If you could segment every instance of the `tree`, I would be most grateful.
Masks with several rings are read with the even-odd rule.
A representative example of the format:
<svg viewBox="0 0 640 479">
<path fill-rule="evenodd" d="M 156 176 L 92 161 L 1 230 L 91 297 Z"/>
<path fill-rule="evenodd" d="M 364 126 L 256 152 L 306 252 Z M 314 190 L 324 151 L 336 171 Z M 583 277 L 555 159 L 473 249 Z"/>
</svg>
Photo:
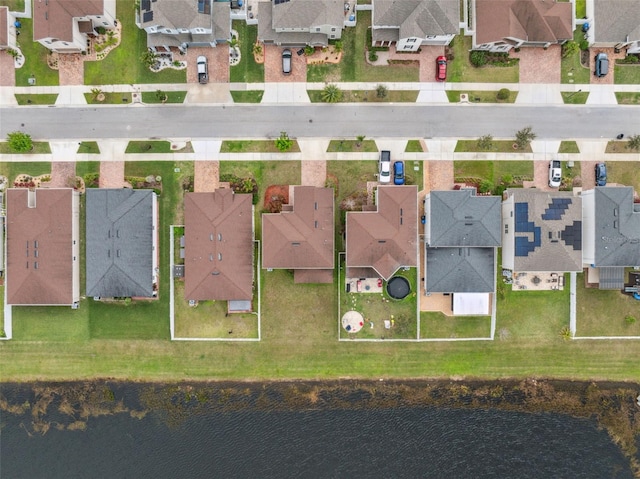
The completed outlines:
<svg viewBox="0 0 640 479">
<path fill-rule="evenodd" d="M 30 135 L 19 131 L 8 133 L 7 138 L 8 143 L 11 150 L 15 152 L 25 152 L 30 151 L 33 147 L 33 142 Z"/>
<path fill-rule="evenodd" d="M 627 143 L 626 148 L 636 151 L 640 150 L 640 134 L 637 134 L 630 137 Z"/>
<path fill-rule="evenodd" d="M 488 151 L 492 149 L 493 147 L 493 137 L 491 134 L 487 134 L 480 137 L 477 141 L 477 146 L 479 150 L 484 151 Z"/>
<path fill-rule="evenodd" d="M 362 146 L 362 144 L 366 137 L 365 135 L 358 135 L 356 138 L 356 145 L 358 148 Z"/>
<path fill-rule="evenodd" d="M 322 95 L 322 101 L 329 103 L 335 103 L 339 102 L 342 98 L 342 92 L 338 86 L 334 84 L 327 84 L 323 90 Z"/>
<path fill-rule="evenodd" d="M 334 47 L 334 52 L 337 53 L 341 53 L 343 50 L 343 42 L 340 40 L 339 40 L 335 42 Z"/>
<path fill-rule="evenodd" d="M 510 90 L 506 88 L 501 88 L 496 95 L 497 100 L 502 100 L 500 101 L 508 100 L 510 95 Z"/>
<path fill-rule="evenodd" d="M 150 67 L 154 65 L 158 56 L 153 52 L 148 50 L 140 56 L 140 60 L 145 66 Z"/>
<path fill-rule="evenodd" d="M 262 45 L 259 43 L 255 43 L 253 46 L 253 54 L 258 56 L 262 54 L 263 50 Z"/>
<path fill-rule="evenodd" d="M 470 57 L 470 61 L 475 67 L 479 67 L 484 66 L 487 62 L 486 53 L 483 51 L 481 51 L 476 50 L 471 52 Z"/>
<path fill-rule="evenodd" d="M 158 89 L 155 93 L 156 99 L 161 102 L 166 102 L 168 98 L 167 94 L 163 91 Z"/>
<path fill-rule="evenodd" d="M 285 152 L 291 149 L 293 142 L 288 136 L 287 132 L 282 131 L 279 138 L 275 140 L 275 144 L 279 151 L 281 152 Z"/>
<path fill-rule="evenodd" d="M 105 97 L 103 91 L 99 88 L 95 87 L 91 89 L 92 97 L 93 101 L 104 101 Z"/>
<path fill-rule="evenodd" d="M 572 40 L 571 40 L 569 41 L 568 41 L 562 45 L 562 57 L 565 58 L 572 56 L 578 53 L 580 49 L 580 47 L 578 43 Z"/>
<path fill-rule="evenodd" d="M 516 138 L 515 142 L 518 148 L 518 149 L 522 150 L 529 146 L 530 142 L 535 139 L 537 135 L 532 132 L 532 127 L 528 126 L 516 132 Z"/>
<path fill-rule="evenodd" d="M 379 98 L 386 98 L 388 93 L 388 90 L 386 86 L 382 84 L 378 84 L 376 88 L 376 96 Z"/>
</svg>

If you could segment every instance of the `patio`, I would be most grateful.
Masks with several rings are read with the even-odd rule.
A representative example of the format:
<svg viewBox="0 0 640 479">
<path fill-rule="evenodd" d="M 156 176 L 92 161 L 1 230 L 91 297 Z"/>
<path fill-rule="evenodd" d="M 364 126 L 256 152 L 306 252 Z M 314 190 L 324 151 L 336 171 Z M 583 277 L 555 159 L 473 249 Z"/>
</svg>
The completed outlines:
<svg viewBox="0 0 640 479">
<path fill-rule="evenodd" d="M 534 273 L 513 273 L 512 290 L 549 291 L 552 290 L 564 290 L 564 277 L 563 273 L 551 272 L 536 272 Z"/>
</svg>

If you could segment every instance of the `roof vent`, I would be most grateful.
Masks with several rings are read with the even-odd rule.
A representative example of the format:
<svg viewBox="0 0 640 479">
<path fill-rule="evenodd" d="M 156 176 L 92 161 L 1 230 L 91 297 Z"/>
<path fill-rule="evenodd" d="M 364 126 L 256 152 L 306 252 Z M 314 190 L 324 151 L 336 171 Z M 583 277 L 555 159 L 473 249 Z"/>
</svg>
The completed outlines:
<svg viewBox="0 0 640 479">
<path fill-rule="evenodd" d="M 29 189 L 27 193 L 27 207 L 30 208 L 36 208 L 36 190 L 34 189 Z"/>
</svg>

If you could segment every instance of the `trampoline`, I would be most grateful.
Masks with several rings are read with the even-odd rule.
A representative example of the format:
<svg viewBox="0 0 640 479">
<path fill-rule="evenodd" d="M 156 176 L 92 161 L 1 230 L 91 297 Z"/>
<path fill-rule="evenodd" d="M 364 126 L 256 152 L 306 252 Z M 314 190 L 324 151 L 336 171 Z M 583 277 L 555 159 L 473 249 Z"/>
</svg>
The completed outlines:
<svg viewBox="0 0 640 479">
<path fill-rule="evenodd" d="M 386 288 L 388 293 L 392 298 L 400 300 L 405 298 L 410 292 L 410 286 L 409 281 L 405 278 L 401 276 L 395 276 L 388 281 Z"/>
</svg>

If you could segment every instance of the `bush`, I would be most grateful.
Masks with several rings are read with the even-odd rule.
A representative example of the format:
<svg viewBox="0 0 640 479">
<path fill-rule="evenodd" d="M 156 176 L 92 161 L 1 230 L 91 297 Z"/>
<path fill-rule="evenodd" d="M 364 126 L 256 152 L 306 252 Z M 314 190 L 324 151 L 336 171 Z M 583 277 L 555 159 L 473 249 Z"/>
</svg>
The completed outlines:
<svg viewBox="0 0 640 479">
<path fill-rule="evenodd" d="M 627 315 L 625 318 L 626 323 L 630 325 L 635 323 L 636 322 L 636 318 L 635 317 L 631 315 Z"/>
<path fill-rule="evenodd" d="M 617 60 L 616 63 L 621 64 L 636 64 L 640 62 L 640 58 L 638 58 L 638 56 L 631 54 L 625 57 L 625 58 Z"/>
<path fill-rule="evenodd" d="M 376 96 L 379 98 L 386 98 L 388 93 L 388 90 L 386 86 L 381 84 L 379 84 L 376 88 Z"/>
<path fill-rule="evenodd" d="M 579 44 L 579 46 L 580 50 L 587 51 L 589 48 L 589 42 L 586 40 L 581 40 Z"/>
<path fill-rule="evenodd" d="M 580 46 L 574 41 L 568 41 L 562 45 L 562 58 L 566 58 L 575 54 L 579 52 L 580 48 Z"/>
<path fill-rule="evenodd" d="M 370 62 L 374 62 L 378 60 L 378 56 L 376 52 L 372 50 L 368 52 L 368 58 Z"/>
<path fill-rule="evenodd" d="M 470 61 L 473 66 L 478 67 L 484 66 L 487 63 L 486 52 L 482 51 L 472 51 L 470 54 Z"/>
<path fill-rule="evenodd" d="M 314 54 L 315 50 L 315 48 L 309 45 L 308 45 L 304 48 L 304 52 L 306 56 L 310 56 Z"/>
<path fill-rule="evenodd" d="M 10 149 L 15 152 L 25 152 L 29 151 L 33 149 L 33 143 L 30 135 L 19 131 L 8 133 L 7 138 Z"/>
<path fill-rule="evenodd" d="M 478 187 L 478 191 L 483 194 L 492 191 L 492 190 L 494 186 L 492 182 L 488 180 L 482 180 Z"/>
<path fill-rule="evenodd" d="M 510 96 L 510 90 L 506 88 L 503 88 L 499 90 L 496 96 L 497 100 L 503 100 L 501 101 L 508 100 Z"/>
<path fill-rule="evenodd" d="M 293 143 L 293 141 L 289 138 L 287 133 L 283 131 L 281 133 L 279 138 L 275 140 L 275 144 L 279 151 L 284 152 L 288 151 L 292 147 Z"/>
<path fill-rule="evenodd" d="M 100 35 L 104 35 L 106 33 L 106 29 L 102 26 L 99 26 L 95 28 L 95 31 Z"/>
<path fill-rule="evenodd" d="M 484 135 L 477 140 L 477 146 L 479 150 L 484 151 L 488 151 L 492 149 L 493 147 L 493 139 L 492 135 L 488 134 Z"/>
</svg>

